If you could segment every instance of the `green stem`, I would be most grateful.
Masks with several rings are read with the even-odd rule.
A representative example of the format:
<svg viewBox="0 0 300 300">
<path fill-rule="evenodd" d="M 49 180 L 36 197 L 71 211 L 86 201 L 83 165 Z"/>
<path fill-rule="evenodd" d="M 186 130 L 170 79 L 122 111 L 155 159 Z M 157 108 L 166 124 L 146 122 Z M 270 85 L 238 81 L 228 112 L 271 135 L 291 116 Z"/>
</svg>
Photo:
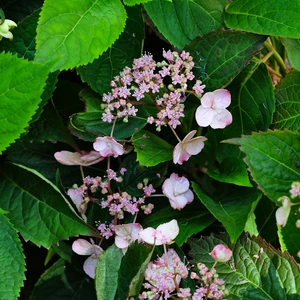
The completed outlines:
<svg viewBox="0 0 300 300">
<path fill-rule="evenodd" d="M 181 140 L 174 129 L 170 124 L 169 126 L 177 139 L 179 142 L 180 144 Z"/>
</svg>

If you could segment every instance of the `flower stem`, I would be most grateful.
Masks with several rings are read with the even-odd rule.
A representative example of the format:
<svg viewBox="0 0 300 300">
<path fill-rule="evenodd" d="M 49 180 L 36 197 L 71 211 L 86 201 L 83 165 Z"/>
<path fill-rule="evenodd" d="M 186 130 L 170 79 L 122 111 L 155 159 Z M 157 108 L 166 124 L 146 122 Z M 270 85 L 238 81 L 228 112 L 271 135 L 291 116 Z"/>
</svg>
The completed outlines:
<svg viewBox="0 0 300 300">
<path fill-rule="evenodd" d="M 172 126 L 168 124 L 175 136 L 179 142 L 180 144 L 181 140 Z"/>
</svg>

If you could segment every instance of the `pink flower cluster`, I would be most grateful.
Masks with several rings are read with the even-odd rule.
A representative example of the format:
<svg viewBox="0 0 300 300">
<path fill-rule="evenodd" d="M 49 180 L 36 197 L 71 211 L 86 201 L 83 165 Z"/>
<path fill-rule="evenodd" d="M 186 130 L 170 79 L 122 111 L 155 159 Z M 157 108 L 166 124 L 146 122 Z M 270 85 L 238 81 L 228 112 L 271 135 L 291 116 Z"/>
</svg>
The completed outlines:
<svg viewBox="0 0 300 300">
<path fill-rule="evenodd" d="M 170 298 L 170 294 L 177 290 L 182 278 L 188 278 L 188 272 L 187 268 L 181 260 L 177 253 L 172 249 L 168 249 L 168 252 L 163 255 L 153 262 L 150 262 L 145 272 L 145 278 L 147 282 L 144 285 L 145 289 L 149 290 L 142 293 L 139 297 L 139 299 L 162 299 L 166 299 Z"/>
<path fill-rule="evenodd" d="M 112 91 L 103 95 L 103 103 L 104 112 L 101 120 L 111 123 L 115 118 L 122 118 L 126 123 L 129 116 L 136 116 L 137 108 L 132 104 L 136 101 L 139 101 L 144 98 L 146 93 L 151 94 L 157 94 L 164 86 L 163 79 L 169 77 L 170 84 L 167 86 L 168 92 L 164 93 L 162 97 L 157 96 L 155 100 L 155 105 L 159 111 L 156 116 L 151 116 L 147 119 L 150 124 L 155 123 L 158 129 L 163 125 L 169 124 L 175 129 L 180 123 L 179 119 L 184 116 L 184 104 L 185 98 L 184 94 L 187 89 L 187 83 L 195 78 L 192 72 L 194 65 L 193 59 L 188 52 L 183 51 L 181 54 L 174 52 L 163 50 L 163 56 L 166 60 L 156 64 L 151 54 L 144 54 L 141 58 L 135 59 L 132 68 L 126 67 L 111 83 Z M 196 95 L 201 95 L 205 86 L 198 80 L 193 88 Z"/>
</svg>

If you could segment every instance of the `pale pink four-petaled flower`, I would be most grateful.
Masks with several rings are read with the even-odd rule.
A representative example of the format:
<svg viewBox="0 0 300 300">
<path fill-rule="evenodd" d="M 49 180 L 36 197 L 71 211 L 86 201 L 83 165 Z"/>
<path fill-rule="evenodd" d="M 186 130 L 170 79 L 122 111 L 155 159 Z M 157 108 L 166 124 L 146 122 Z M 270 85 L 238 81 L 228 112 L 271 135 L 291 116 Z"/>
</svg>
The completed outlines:
<svg viewBox="0 0 300 300">
<path fill-rule="evenodd" d="M 123 146 L 119 143 L 112 137 L 104 136 L 106 137 L 100 137 L 96 138 L 96 140 L 93 145 L 94 149 L 97 151 L 104 157 L 112 156 L 117 157 L 124 154 L 124 150 Z"/>
<path fill-rule="evenodd" d="M 226 108 L 230 105 L 231 101 L 231 96 L 228 90 L 224 89 L 218 89 L 212 92 L 205 93 L 201 99 L 201 105 L 197 108 L 195 116 L 197 122 L 199 126 L 205 127 L 210 126 L 214 129 L 221 129 L 232 123 L 232 116 L 230 112 Z"/>
<path fill-rule="evenodd" d="M 86 274 L 92 278 L 96 277 L 95 276 L 95 271 L 98 260 L 98 257 L 103 250 L 100 246 L 90 243 L 87 241 L 83 239 L 78 239 L 72 243 L 72 250 L 79 255 L 89 255 L 89 256 L 85 261 L 83 265 L 83 269 Z"/>
<path fill-rule="evenodd" d="M 180 166 L 183 162 L 188 160 L 192 155 L 196 155 L 200 153 L 204 146 L 204 141 L 208 140 L 207 139 L 206 137 L 200 136 L 194 138 L 192 137 L 196 134 L 196 130 L 193 130 L 186 135 L 184 139 L 175 146 L 173 153 L 173 160 L 174 164 L 180 164 Z"/>
<path fill-rule="evenodd" d="M 159 225 L 156 229 L 149 227 L 139 232 L 139 235 L 142 241 L 152 245 L 156 245 L 171 244 L 179 232 L 178 222 L 174 219 L 170 221 L 170 222 Z"/>
<path fill-rule="evenodd" d="M 180 209 L 184 208 L 187 204 L 192 202 L 194 198 L 193 192 L 189 189 L 190 184 L 187 178 L 183 177 L 181 177 L 177 174 L 176 173 L 172 173 L 170 177 L 163 182 L 162 189 L 163 193 L 169 200 L 171 207 L 175 209 Z"/>
</svg>

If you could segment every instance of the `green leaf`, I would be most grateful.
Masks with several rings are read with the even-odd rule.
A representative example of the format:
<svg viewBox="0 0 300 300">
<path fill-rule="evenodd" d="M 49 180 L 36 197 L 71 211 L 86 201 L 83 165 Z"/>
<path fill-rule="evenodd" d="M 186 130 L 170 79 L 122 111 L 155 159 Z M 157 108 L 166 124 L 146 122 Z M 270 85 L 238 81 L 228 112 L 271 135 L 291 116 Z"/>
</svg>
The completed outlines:
<svg viewBox="0 0 300 300">
<path fill-rule="evenodd" d="M 193 71 L 195 76 L 203 81 L 206 86 L 206 91 L 209 91 L 226 86 L 250 61 L 255 54 L 260 51 L 266 38 L 258 35 L 250 34 L 243 32 L 236 32 L 229 30 L 212 31 L 201 38 L 197 38 L 185 48 L 193 56 L 195 64 Z"/>
<path fill-rule="evenodd" d="M 288 57 L 291 67 L 300 71 L 300 59 L 299 55 L 300 49 L 300 41 L 299 39 L 281 38 L 281 40 L 287 52 Z"/>
<path fill-rule="evenodd" d="M 275 92 L 276 102 L 276 110 L 274 116 L 273 123 L 277 129 L 283 129 L 285 128 L 294 131 L 300 131 L 300 72 L 293 72 L 288 74 L 276 88 Z"/>
<path fill-rule="evenodd" d="M 131 67 L 134 58 L 140 57 L 142 52 L 143 42 L 145 36 L 144 29 L 144 23 L 140 6 L 129 8 L 127 8 L 128 17 L 126 21 L 125 30 L 111 47 L 98 58 L 91 63 L 84 66 L 79 67 L 77 71 L 81 77 L 82 81 L 87 82 L 92 89 L 101 94 L 106 93 L 111 90 L 110 81 L 116 76 L 127 66 Z"/>
<path fill-rule="evenodd" d="M 294 1 L 276 0 L 278 1 L 268 0 L 263 1 L 257 0 L 235 0 L 226 7 L 225 12 L 225 22 L 227 27 L 235 29 L 260 34 L 296 38 L 300 38 L 300 25 L 299 21 L 300 7 L 298 0 Z"/>
<path fill-rule="evenodd" d="M 0 265 L 1 263 L 0 274 L 1 278 L 0 285 L 0 298 L 3 300 L 11 300 L 18 299 L 19 293 L 25 279 L 25 259 L 24 255 L 22 251 L 22 246 L 16 231 L 13 226 L 9 221 L 8 218 L 1 214 L 0 215 Z"/>
<path fill-rule="evenodd" d="M 70 119 L 70 129 L 73 134 L 80 138 L 84 140 L 93 142 L 99 136 L 110 136 L 113 123 L 102 122 L 102 112 L 83 112 L 72 116 Z M 144 117 L 135 116 L 137 117 L 128 117 L 128 123 L 123 122 L 123 120 L 119 119 L 117 120 L 114 128 L 114 132 L 113 136 L 117 139 L 124 139 L 129 137 L 135 132 L 143 128 L 147 123 L 147 119 Z"/>
<path fill-rule="evenodd" d="M 114 300 L 118 285 L 118 274 L 123 256 L 122 251 L 114 245 L 113 245 L 106 250 L 102 252 L 99 258 L 96 269 L 96 275 L 95 280 L 97 299 L 100 300 Z"/>
<path fill-rule="evenodd" d="M 52 265 L 41 277 L 34 287 L 30 300 L 40 300 L 45 299 L 45 295 L 47 300 L 60 300 L 65 299 L 80 300 L 85 299 L 92 300 L 96 300 L 96 297 L 94 285 L 94 281 L 82 271 L 77 270 L 74 266 L 68 263 L 62 259 L 60 259 Z"/>
<path fill-rule="evenodd" d="M 122 3 L 118 0 L 112 0 L 108 1 L 100 0 L 91 1 L 87 0 L 77 0 L 69 1 L 65 0 L 58 2 L 55 0 L 45 0 L 39 21 L 37 32 L 37 38 L 36 61 L 46 64 L 51 62 L 52 66 L 52 71 L 72 68 L 81 65 L 86 64 L 92 61 L 111 46 L 124 29 L 126 18 L 126 13 Z"/>
<path fill-rule="evenodd" d="M 222 27 L 223 19 L 223 12 L 226 1 L 222 0 L 213 1 L 197 0 L 175 0 L 171 1 L 165 0 L 154 0 L 151 2 L 147 2 L 144 6 L 148 14 L 160 32 L 164 35 L 167 40 L 177 48 L 182 49 L 186 44 L 190 42 L 198 35 L 203 35 L 211 31 Z"/>
<path fill-rule="evenodd" d="M 18 138 L 23 133 L 35 111 L 37 110 L 41 95 L 49 72 L 48 67 L 22 59 L 7 53 L 0 53 L 1 84 L 0 87 L 0 103 L 1 119 L 2 119 L 0 131 L 0 153 Z M 14 75 L 18 73 L 18 77 Z"/>
<path fill-rule="evenodd" d="M 145 3 L 153 0 L 124 0 L 125 5 L 132 6 L 138 4 Z"/>
<path fill-rule="evenodd" d="M 224 225 L 229 235 L 232 242 L 235 242 L 241 234 L 245 227 L 247 220 L 249 216 L 253 211 L 252 204 L 260 199 L 261 193 L 257 190 L 253 188 L 249 188 L 235 187 L 235 189 L 219 199 L 213 199 L 204 193 L 201 189 L 196 183 L 192 183 L 193 188 L 195 192 L 201 201 L 206 207 L 214 216 L 217 219 Z"/>
<path fill-rule="evenodd" d="M 85 111 L 88 112 L 103 112 L 103 109 L 101 109 L 101 102 L 99 101 L 100 97 L 100 95 L 92 90 L 92 89 L 87 87 L 87 88 L 82 89 L 79 94 L 80 98 L 85 102 Z"/>
<path fill-rule="evenodd" d="M 200 232 L 206 228 L 214 222 L 214 218 L 205 208 L 200 202 L 195 199 L 191 204 L 189 204 L 183 209 L 181 211 L 175 210 L 170 207 L 164 208 L 159 210 L 152 214 L 143 221 L 143 227 L 150 227 L 157 228 L 160 224 L 168 222 L 172 220 L 172 219 L 176 219 L 180 228 L 179 233 L 175 240 L 178 245 L 181 246 L 186 242 L 189 237 Z M 166 198 L 165 201 L 169 201 Z"/>
<path fill-rule="evenodd" d="M 117 184 L 118 188 L 122 191 L 126 191 L 129 194 L 136 197 L 140 196 L 145 192 L 142 190 L 137 188 L 138 183 L 143 183 L 144 179 L 147 179 L 152 186 L 155 188 L 161 185 L 164 176 L 167 168 L 164 164 L 158 165 L 150 168 L 140 165 L 136 158 L 136 154 L 132 154 L 127 156 L 121 164 L 119 169 L 126 168 L 125 176 L 123 176 L 123 181 Z M 159 178 L 157 174 L 161 175 Z"/>
<path fill-rule="evenodd" d="M 85 235 L 91 235 L 95 234 L 93 229 L 84 223 L 74 212 L 65 198 L 55 186 L 36 171 L 27 168 L 23 166 L 7 163 L 2 166 L 0 176 L 0 205 L 2 209 L 9 211 L 10 222 L 19 230 L 25 240 L 30 240 L 37 245 L 41 245 L 48 248 L 59 240 L 80 234 Z"/>
<path fill-rule="evenodd" d="M 122 261 L 119 272 L 118 281 L 118 296 L 122 299 L 127 299 L 128 296 L 138 296 L 144 279 L 144 274 L 148 264 L 150 261 L 154 248 L 142 244 L 134 243 L 128 249 Z"/>
<path fill-rule="evenodd" d="M 14 28 L 12 32 L 14 36 L 13 40 L 3 39 L 0 44 L 0 51 L 8 51 L 13 53 L 17 53 L 18 57 L 23 57 L 29 60 L 33 60 L 35 53 L 35 48 L 36 44 L 35 43 L 36 29 L 40 11 L 38 10 L 27 17 L 21 22 L 20 22 L 16 28 Z"/>
<path fill-rule="evenodd" d="M 249 216 L 245 225 L 244 231 L 250 233 L 248 234 L 258 236 L 259 234 L 256 223 L 255 219 L 256 219 L 254 212 L 253 214 L 252 212 Z"/>
<path fill-rule="evenodd" d="M 218 263 L 215 267 L 220 279 L 225 280 L 225 288 L 230 292 L 226 299 L 238 299 L 249 300 L 258 299 L 295 300 L 299 298 L 300 292 L 300 269 L 292 257 L 287 253 L 284 254 L 277 250 L 260 238 L 251 237 L 251 239 L 246 235 L 242 235 L 233 246 L 229 245 L 227 237 L 203 237 L 197 240 L 190 240 L 191 254 L 195 265 L 199 262 L 204 263 L 208 266 L 212 266 L 213 260 L 209 253 L 218 243 L 227 244 L 233 252 L 232 259 L 227 263 Z"/>
<path fill-rule="evenodd" d="M 235 157 L 228 157 L 222 161 L 219 167 L 219 172 L 217 172 L 213 170 L 208 170 L 207 175 L 221 182 L 230 183 L 241 186 L 250 187 L 253 185 L 250 182 L 248 177 L 248 173 L 245 167 L 245 165 L 243 161 L 238 159 Z"/>
<path fill-rule="evenodd" d="M 76 149 L 76 144 L 71 136 L 69 132 L 66 128 L 51 101 L 43 108 L 43 112 L 37 121 L 31 124 L 29 132 L 26 137 L 26 140 L 31 142 L 35 141 L 36 142 L 40 142 L 49 141 L 54 143 L 58 141 L 68 144 L 72 147 Z"/>
<path fill-rule="evenodd" d="M 299 181 L 300 171 L 296 164 L 300 161 L 300 134 L 288 131 L 275 131 L 269 131 L 265 133 L 255 133 L 250 136 L 244 136 L 239 140 L 241 147 L 240 149 L 246 154 L 245 161 L 252 176 L 264 193 L 273 201 L 277 203 L 278 198 L 282 196 L 287 195 L 293 181 Z"/>
<path fill-rule="evenodd" d="M 300 258 L 298 254 L 298 253 L 300 249 L 299 232 L 299 228 L 296 227 L 296 223 L 299 218 L 299 206 L 294 206 L 296 207 L 291 207 L 291 209 L 287 223 L 284 227 L 278 228 L 278 234 L 281 245 L 281 247 L 283 251 L 287 250 L 292 256 L 294 256 L 298 263 L 300 263 Z"/>
<path fill-rule="evenodd" d="M 171 160 L 174 147 L 166 142 L 166 141 L 160 138 L 156 135 L 149 132 L 145 130 L 142 130 L 133 135 L 132 140 L 133 146 L 134 144 L 134 149 L 137 154 L 137 160 L 143 165 L 148 167 L 157 165 L 160 163 Z"/>
</svg>

